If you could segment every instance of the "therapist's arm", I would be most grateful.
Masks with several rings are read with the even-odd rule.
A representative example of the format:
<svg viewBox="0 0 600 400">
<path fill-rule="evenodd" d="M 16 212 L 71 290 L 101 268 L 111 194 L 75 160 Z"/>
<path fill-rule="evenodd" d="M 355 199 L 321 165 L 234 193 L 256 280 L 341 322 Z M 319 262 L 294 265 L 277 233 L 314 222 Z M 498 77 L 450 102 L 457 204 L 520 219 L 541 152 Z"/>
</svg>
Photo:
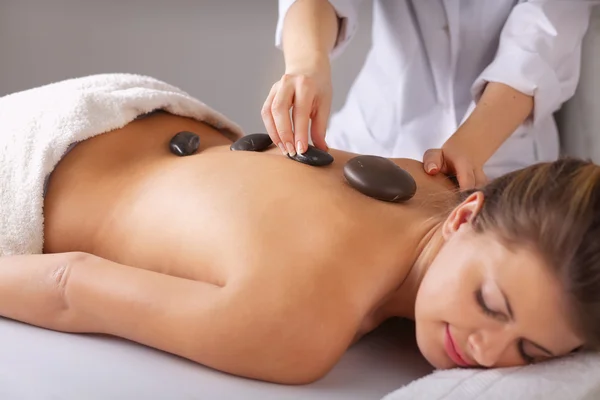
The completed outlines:
<svg viewBox="0 0 600 400">
<path fill-rule="evenodd" d="M 470 116 L 444 144 L 441 149 L 430 149 L 425 153 L 423 161 L 425 170 L 429 173 L 434 174 L 440 172 L 456 177 L 461 188 L 468 189 L 484 185 L 487 180 L 482 168 L 486 162 L 523 122 L 530 117 L 534 107 L 534 98 L 502 83 L 490 82 L 486 86 L 480 99 Z"/>
<path fill-rule="evenodd" d="M 442 148 L 446 153 L 459 149 L 473 166 L 480 169 L 498 149 L 512 134 L 518 127 L 531 117 L 534 107 L 534 98 L 515 89 L 505 84 L 497 82 L 489 82 L 486 86 L 480 99 L 475 108 L 468 118 L 445 144 Z M 475 173 L 473 177 L 477 182 L 478 178 Z"/>
<path fill-rule="evenodd" d="M 283 25 L 281 38 L 285 64 L 285 72 L 281 79 L 273 85 L 261 109 L 261 115 L 269 136 L 284 154 L 294 155 L 298 153 L 304 153 L 308 148 L 310 126 L 310 135 L 316 147 L 326 150 L 325 134 L 331 106 L 332 96 L 331 69 L 329 57 L 338 37 L 338 18 L 335 10 L 328 0 L 296 0 L 289 7 L 282 22 L 278 26 Z M 290 119 L 290 108 L 293 112 Z"/>
<path fill-rule="evenodd" d="M 480 99 L 472 113 L 449 140 L 468 150 L 475 165 L 483 165 L 498 149 L 514 131 L 530 117 L 534 107 L 534 98 L 515 89 L 505 84 L 496 82 L 490 82 L 486 86 Z"/>
<path fill-rule="evenodd" d="M 328 0 L 296 0 L 289 8 L 285 16 L 283 27 L 282 44 L 286 68 L 288 71 L 299 67 L 310 66 L 328 61 L 330 52 L 333 48 L 338 34 L 338 20 L 335 10 Z"/>
<path fill-rule="evenodd" d="M 520 3 L 514 7 L 501 33 L 498 50 L 492 63 L 481 73 L 472 86 L 472 94 L 477 105 L 473 113 L 442 148 L 428 151 L 424 157 L 425 170 L 432 160 L 438 162 L 443 158 L 444 164 L 433 172 L 446 168 L 444 172 L 457 175 L 461 187 L 467 188 L 485 181 L 482 169 L 484 164 L 521 123 L 535 124 L 548 118 L 566 101 L 574 94 L 579 78 L 582 40 L 587 30 L 593 2 L 586 0 L 558 1 L 533 0 Z"/>
</svg>

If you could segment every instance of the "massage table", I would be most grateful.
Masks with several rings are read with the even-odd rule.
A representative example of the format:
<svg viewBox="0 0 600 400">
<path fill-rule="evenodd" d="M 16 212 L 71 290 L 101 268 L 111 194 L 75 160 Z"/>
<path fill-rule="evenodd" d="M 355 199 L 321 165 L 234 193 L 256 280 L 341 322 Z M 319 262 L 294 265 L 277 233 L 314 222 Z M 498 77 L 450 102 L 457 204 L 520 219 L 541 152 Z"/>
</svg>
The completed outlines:
<svg viewBox="0 0 600 400">
<path fill-rule="evenodd" d="M 414 325 L 409 321 L 399 319 L 390 321 L 355 344 L 325 378 L 312 384 L 299 386 L 285 386 L 236 377 L 210 369 L 187 360 L 128 341 L 106 336 L 62 333 L 43 329 L 6 319 L 0 320 L 0 400 L 105 400 L 161 399 L 185 400 L 205 399 L 284 400 L 300 399 L 315 400 L 363 400 L 378 399 L 408 383 L 431 372 L 431 368 L 417 350 L 414 335 Z"/>
</svg>

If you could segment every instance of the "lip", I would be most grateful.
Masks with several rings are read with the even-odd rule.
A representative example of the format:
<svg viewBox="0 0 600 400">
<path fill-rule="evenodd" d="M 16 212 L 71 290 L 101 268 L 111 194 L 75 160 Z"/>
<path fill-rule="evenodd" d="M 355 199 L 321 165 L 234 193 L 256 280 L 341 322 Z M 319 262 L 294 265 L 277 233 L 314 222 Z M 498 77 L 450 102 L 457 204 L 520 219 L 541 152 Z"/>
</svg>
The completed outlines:
<svg viewBox="0 0 600 400">
<path fill-rule="evenodd" d="M 444 343 L 445 350 L 451 360 L 456 364 L 461 367 L 471 367 L 471 364 L 466 361 L 460 353 L 450 332 L 449 328 L 449 324 L 446 324 L 446 333 Z"/>
</svg>

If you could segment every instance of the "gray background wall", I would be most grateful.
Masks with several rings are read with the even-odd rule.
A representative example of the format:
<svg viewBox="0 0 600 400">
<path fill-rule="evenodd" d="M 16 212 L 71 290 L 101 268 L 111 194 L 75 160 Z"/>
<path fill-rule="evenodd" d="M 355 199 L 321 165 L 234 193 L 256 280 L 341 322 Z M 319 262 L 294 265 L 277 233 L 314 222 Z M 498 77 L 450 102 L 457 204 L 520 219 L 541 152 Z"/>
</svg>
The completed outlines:
<svg viewBox="0 0 600 400">
<path fill-rule="evenodd" d="M 260 109 L 272 84 L 279 79 L 284 69 L 282 53 L 273 46 L 278 9 L 276 0 L 0 0 L 0 96 L 59 80 L 96 73 L 123 72 L 146 74 L 180 87 L 235 120 L 247 133 L 264 131 Z M 576 96 L 564 107 L 559 120 L 564 147 L 568 153 L 600 160 L 600 7 L 596 7 L 585 43 L 581 80 Z M 350 85 L 360 68 L 370 44 L 371 11 L 372 1 L 364 0 L 359 14 L 361 29 L 348 50 L 333 63 L 334 90 L 333 111 L 340 108 Z"/>
<path fill-rule="evenodd" d="M 265 131 L 260 115 L 260 109 L 271 87 L 284 72 L 282 53 L 273 45 L 278 9 L 277 0 L 0 0 L 0 96 L 64 79 L 97 73 L 126 72 L 149 75 L 179 87 L 232 118 L 247 132 Z M 364 1 L 360 33 L 347 52 L 334 61 L 334 110 L 340 107 L 351 83 L 361 66 L 370 43 L 371 1 Z"/>
</svg>

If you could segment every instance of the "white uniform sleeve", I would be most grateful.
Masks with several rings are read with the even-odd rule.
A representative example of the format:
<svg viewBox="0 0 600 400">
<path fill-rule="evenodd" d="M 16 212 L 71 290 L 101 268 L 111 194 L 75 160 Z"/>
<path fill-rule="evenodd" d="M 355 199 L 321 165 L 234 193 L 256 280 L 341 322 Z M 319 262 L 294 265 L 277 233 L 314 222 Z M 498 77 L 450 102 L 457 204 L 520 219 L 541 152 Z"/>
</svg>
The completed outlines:
<svg viewBox="0 0 600 400">
<path fill-rule="evenodd" d="M 357 29 L 357 9 L 362 0 L 329 0 L 336 12 L 339 22 L 338 36 L 335 45 L 330 54 L 330 58 L 335 58 L 344 51 L 354 35 Z M 275 45 L 282 50 L 282 36 L 284 20 L 288 10 L 295 0 L 279 0 L 279 11 L 276 29 Z"/>
<path fill-rule="evenodd" d="M 478 101 L 487 82 L 499 82 L 508 85 L 521 92 L 534 97 L 534 108 L 531 122 L 535 124 L 539 121 L 547 118 L 561 107 L 562 103 L 572 97 L 578 84 L 580 69 L 582 40 L 587 30 L 593 2 L 588 0 L 572 0 L 566 1 L 544 0 L 523 1 L 514 7 L 501 32 L 498 50 L 494 60 L 477 78 L 471 89 L 474 99 Z"/>
</svg>

